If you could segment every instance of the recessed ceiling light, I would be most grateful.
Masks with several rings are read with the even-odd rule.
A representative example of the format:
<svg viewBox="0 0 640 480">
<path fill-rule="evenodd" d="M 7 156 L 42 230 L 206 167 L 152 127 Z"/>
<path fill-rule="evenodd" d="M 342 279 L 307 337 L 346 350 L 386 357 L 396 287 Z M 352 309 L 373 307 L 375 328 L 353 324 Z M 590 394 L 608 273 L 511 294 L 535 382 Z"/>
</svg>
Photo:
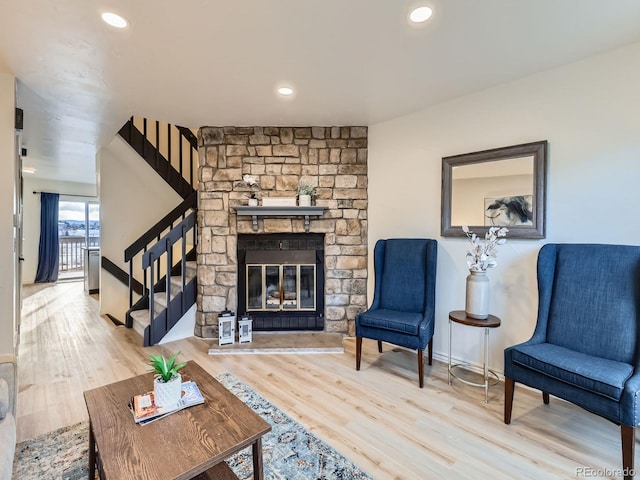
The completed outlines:
<svg viewBox="0 0 640 480">
<path fill-rule="evenodd" d="M 101 14 L 102 20 L 106 23 L 116 28 L 124 28 L 128 26 L 128 21 L 121 16 L 111 12 L 105 12 Z"/>
<path fill-rule="evenodd" d="M 289 96 L 293 94 L 293 89 L 290 87 L 282 87 L 278 88 L 278 93 L 284 96 Z"/>
<path fill-rule="evenodd" d="M 22 172 L 25 173 L 33 174 L 37 172 L 37 169 L 33 167 L 23 167 Z"/>
<path fill-rule="evenodd" d="M 433 14 L 433 10 L 429 7 L 423 6 L 424 7 L 419 7 L 411 11 L 409 18 L 412 22 L 416 23 L 420 23 L 424 22 L 430 18 Z"/>
</svg>

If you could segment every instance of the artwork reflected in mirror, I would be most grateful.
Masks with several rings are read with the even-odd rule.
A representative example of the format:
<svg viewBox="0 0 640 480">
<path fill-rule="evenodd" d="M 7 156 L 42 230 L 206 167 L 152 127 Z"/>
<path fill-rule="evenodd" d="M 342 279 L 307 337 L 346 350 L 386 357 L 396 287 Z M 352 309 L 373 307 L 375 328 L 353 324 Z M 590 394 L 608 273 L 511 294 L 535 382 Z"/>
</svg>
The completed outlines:
<svg viewBox="0 0 640 480">
<path fill-rule="evenodd" d="M 545 181 L 547 141 L 544 141 L 443 158 L 442 223 L 442 236 L 464 236 L 461 226 L 466 225 L 482 235 L 490 226 L 507 226 L 510 230 L 509 236 L 513 238 L 544 238 Z"/>
<path fill-rule="evenodd" d="M 496 198 L 485 198 L 484 203 L 484 226 L 504 226 L 527 225 L 532 225 L 533 219 L 533 212 L 532 207 L 533 195 L 517 195 L 513 196 Z"/>
</svg>

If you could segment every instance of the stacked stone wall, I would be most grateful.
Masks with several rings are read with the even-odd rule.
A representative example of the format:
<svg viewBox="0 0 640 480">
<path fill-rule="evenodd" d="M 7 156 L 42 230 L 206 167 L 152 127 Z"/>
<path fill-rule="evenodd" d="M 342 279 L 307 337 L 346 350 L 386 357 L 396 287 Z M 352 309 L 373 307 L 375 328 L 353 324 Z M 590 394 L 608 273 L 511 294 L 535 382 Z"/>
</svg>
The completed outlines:
<svg viewBox="0 0 640 480">
<path fill-rule="evenodd" d="M 217 337 L 217 317 L 225 308 L 237 312 L 237 233 L 305 233 L 304 217 L 258 217 L 258 231 L 254 231 L 251 216 L 238 216 L 232 206 L 247 204 L 251 191 L 242 181 L 243 174 L 257 176 L 260 186 L 259 197 L 295 197 L 299 183 L 310 184 L 316 187 L 315 205 L 327 207 L 322 217 L 310 217 L 310 232 L 325 233 L 325 331 L 354 334 L 354 317 L 367 307 L 367 153 L 368 143 L 367 127 L 203 127 L 199 130 L 198 253 L 198 286 L 196 336 Z"/>
</svg>

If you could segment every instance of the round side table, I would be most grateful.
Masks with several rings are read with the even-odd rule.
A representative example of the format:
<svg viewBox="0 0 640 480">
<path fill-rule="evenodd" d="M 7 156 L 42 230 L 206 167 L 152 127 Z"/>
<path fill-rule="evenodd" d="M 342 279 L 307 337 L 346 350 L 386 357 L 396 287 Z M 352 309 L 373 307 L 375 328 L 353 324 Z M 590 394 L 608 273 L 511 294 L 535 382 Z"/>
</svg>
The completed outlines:
<svg viewBox="0 0 640 480">
<path fill-rule="evenodd" d="M 448 383 L 451 385 L 453 377 L 466 384 L 471 386 L 484 388 L 485 392 L 485 403 L 488 403 L 488 390 L 489 386 L 499 383 L 499 378 L 497 374 L 488 368 L 489 336 L 489 329 L 500 327 L 501 319 L 493 315 L 489 315 L 488 319 L 476 319 L 468 316 L 464 310 L 457 310 L 449 312 L 449 344 L 448 367 Z M 484 355 L 483 373 L 484 383 L 477 383 L 466 380 L 456 375 L 454 371 L 456 367 L 470 366 L 470 364 L 465 362 L 459 363 L 452 365 L 451 353 L 452 339 L 452 322 L 474 327 L 485 328 Z M 494 380 L 491 384 L 489 380 L 489 375 L 494 376 Z"/>
</svg>

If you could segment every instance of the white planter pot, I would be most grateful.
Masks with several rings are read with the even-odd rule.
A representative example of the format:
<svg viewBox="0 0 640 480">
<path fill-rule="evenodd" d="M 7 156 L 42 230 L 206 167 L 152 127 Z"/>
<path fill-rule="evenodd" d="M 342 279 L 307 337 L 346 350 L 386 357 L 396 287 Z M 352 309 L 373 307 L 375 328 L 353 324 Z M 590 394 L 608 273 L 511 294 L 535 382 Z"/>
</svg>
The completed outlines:
<svg viewBox="0 0 640 480">
<path fill-rule="evenodd" d="M 258 206 L 258 199 L 256 198 L 249 198 L 248 203 L 249 206 Z"/>
<path fill-rule="evenodd" d="M 173 379 L 168 382 L 164 382 L 160 379 L 156 378 L 154 381 L 154 401 L 156 405 L 161 407 L 175 405 L 180 400 L 181 394 L 181 375 L 177 374 Z"/>
<path fill-rule="evenodd" d="M 486 272 L 480 272 L 470 271 L 469 275 L 466 279 L 466 299 L 465 312 L 469 317 L 477 319 L 486 319 L 489 315 L 489 294 L 490 284 Z"/>
<path fill-rule="evenodd" d="M 298 200 L 298 205 L 301 206 L 311 206 L 311 196 L 309 195 L 299 195 Z"/>
</svg>

